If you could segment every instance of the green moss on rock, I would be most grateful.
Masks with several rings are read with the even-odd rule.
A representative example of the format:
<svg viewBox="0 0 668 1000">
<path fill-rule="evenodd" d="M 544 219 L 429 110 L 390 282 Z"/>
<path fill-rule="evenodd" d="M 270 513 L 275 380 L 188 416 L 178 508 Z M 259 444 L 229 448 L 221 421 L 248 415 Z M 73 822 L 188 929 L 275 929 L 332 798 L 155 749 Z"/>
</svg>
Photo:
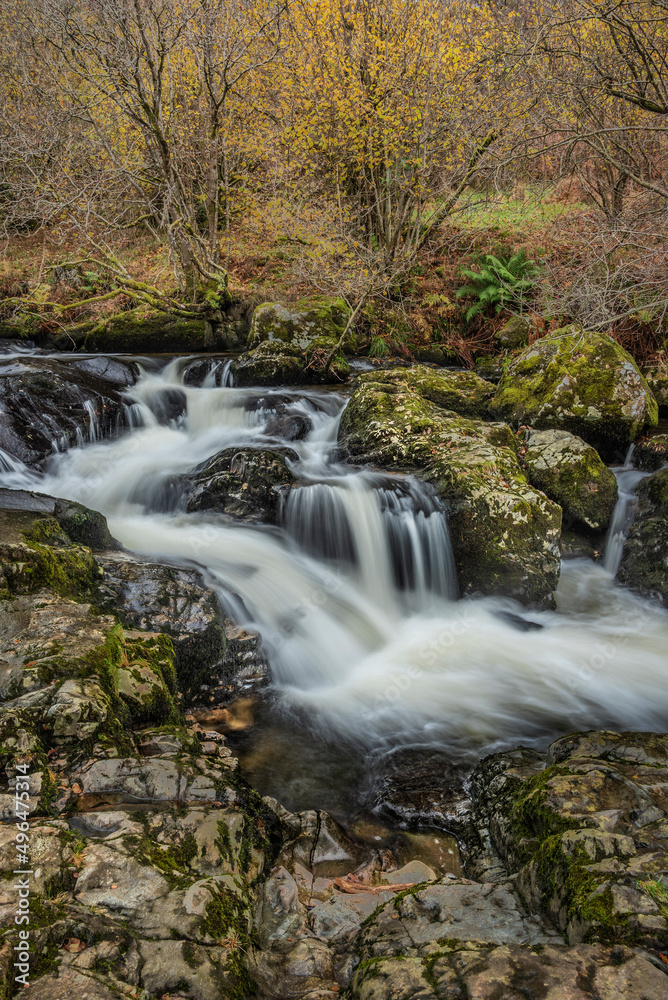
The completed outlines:
<svg viewBox="0 0 668 1000">
<path fill-rule="evenodd" d="M 459 416 L 432 400 L 450 401 L 450 380 L 437 373 L 419 371 L 415 374 L 377 381 L 372 375 L 361 378 L 341 421 L 339 439 L 355 457 L 388 468 L 410 470 L 433 485 L 448 508 L 452 541 L 461 589 L 466 592 L 499 593 L 511 595 L 526 603 L 546 603 L 557 585 L 560 567 L 559 542 L 562 510 L 529 485 L 517 461 L 515 436 L 506 424 L 489 424 Z M 482 381 L 473 376 L 472 388 L 465 389 L 463 405 L 480 405 L 474 401 Z"/>
<path fill-rule="evenodd" d="M 526 449 L 523 459 L 529 482 L 561 506 L 566 526 L 572 526 L 594 532 L 601 532 L 607 529 L 616 504 L 618 492 L 616 480 L 612 472 L 603 462 L 595 449 L 567 431 L 554 430 L 530 431 L 526 437 Z"/>
<path fill-rule="evenodd" d="M 658 418 L 657 403 L 645 379 L 629 354 L 608 335 L 567 327 L 535 342 L 511 362 L 500 382 L 492 404 L 492 412 L 499 418 L 519 424 L 526 423 L 538 429 L 557 428 L 570 431 L 592 444 L 607 458 L 612 458 L 627 447 L 644 427 L 656 425 Z"/>
</svg>

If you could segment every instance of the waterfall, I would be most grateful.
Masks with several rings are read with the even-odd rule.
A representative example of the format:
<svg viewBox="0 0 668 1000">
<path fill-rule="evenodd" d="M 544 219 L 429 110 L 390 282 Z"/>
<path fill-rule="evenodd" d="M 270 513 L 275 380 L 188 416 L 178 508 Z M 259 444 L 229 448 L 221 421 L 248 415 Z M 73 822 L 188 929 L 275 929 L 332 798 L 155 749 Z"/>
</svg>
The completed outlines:
<svg viewBox="0 0 668 1000">
<path fill-rule="evenodd" d="M 456 597 L 456 578 L 445 513 L 423 486 L 412 480 L 400 486 L 387 478 L 362 474 L 343 477 L 338 482 L 307 485 L 291 491 L 288 497 L 283 522 L 289 534 L 311 555 L 337 565 L 350 567 L 362 588 L 389 608 L 398 602 L 416 611 L 426 611 L 437 599 L 446 600 Z"/>
<path fill-rule="evenodd" d="M 450 748 L 453 753 L 476 752 L 518 742 L 542 741 L 558 732 L 599 727 L 660 730 L 668 726 L 668 693 L 664 687 L 668 613 L 615 584 L 605 567 L 581 559 L 564 565 L 555 611 L 528 612 L 512 600 L 496 597 L 458 601 L 446 513 L 431 489 L 413 478 L 346 466 L 336 452 L 337 429 L 347 399 L 340 393 L 321 389 L 234 388 L 226 364 L 208 370 L 201 385 L 184 384 L 185 367 L 203 359 L 177 359 L 158 371 L 145 368 L 139 381 L 127 391 L 126 432 L 113 439 L 85 440 L 53 460 L 46 474 L 33 472 L 10 457 L 0 455 L 0 485 L 32 489 L 77 500 L 108 515 L 111 533 L 130 549 L 151 557 L 203 568 L 229 614 L 261 633 L 269 661 L 276 699 L 274 708 L 367 746 L 397 745 L 397 741 Z M 253 526 L 215 514 L 186 514 L 180 493 L 182 477 L 225 449 L 290 449 L 288 463 L 295 480 L 288 492 L 278 526 Z M 640 475 L 627 464 L 617 472 L 621 493 L 629 496 Z M 623 534 L 625 514 L 613 524 L 607 559 Z M 295 419 L 306 429 L 298 441 L 281 436 Z M 527 616 L 537 628 L 519 628 Z"/>
<path fill-rule="evenodd" d="M 636 469 L 632 463 L 634 445 L 630 445 L 623 465 L 612 469 L 618 483 L 618 498 L 611 520 L 606 541 L 603 563 L 604 568 L 614 577 L 619 569 L 622 557 L 624 545 L 630 527 L 633 521 L 637 502 L 635 490 L 639 482 L 650 474 Z"/>
</svg>

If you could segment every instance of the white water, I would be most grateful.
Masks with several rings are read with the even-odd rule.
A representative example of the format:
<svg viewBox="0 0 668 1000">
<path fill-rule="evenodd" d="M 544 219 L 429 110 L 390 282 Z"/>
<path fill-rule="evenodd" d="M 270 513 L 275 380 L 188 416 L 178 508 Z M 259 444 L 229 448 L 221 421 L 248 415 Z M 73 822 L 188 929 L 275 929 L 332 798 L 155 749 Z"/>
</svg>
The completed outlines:
<svg viewBox="0 0 668 1000">
<path fill-rule="evenodd" d="M 182 385 L 183 361 L 176 361 L 159 373 L 147 373 L 131 393 L 132 428 L 114 441 L 91 441 L 58 457 L 37 488 L 84 503 L 107 514 L 112 532 L 131 550 L 204 567 L 231 611 L 261 631 L 269 654 L 275 686 L 285 706 L 304 712 L 327 728 L 372 745 L 402 740 L 476 751 L 519 741 L 541 740 L 558 732 L 601 727 L 668 729 L 668 690 L 665 684 L 668 642 L 668 613 L 615 584 L 611 570 L 584 560 L 564 564 L 557 600 L 558 612 L 528 612 L 509 599 L 457 600 L 445 515 L 429 492 L 414 481 L 352 469 L 331 460 L 344 399 L 335 393 L 228 388 L 226 370 L 213 371 L 200 389 Z M 301 484 L 290 492 L 283 514 L 283 528 L 253 528 L 219 516 L 188 515 L 179 510 L 178 478 L 223 449 L 285 445 L 264 430 L 280 406 L 313 420 L 313 428 L 304 441 L 287 443 L 300 457 L 292 466 Z M 0 485 L 36 487 L 37 474 L 7 465 L 0 464 Z M 543 626 L 527 632 L 517 627 L 524 619 Z"/>
<path fill-rule="evenodd" d="M 612 576 L 616 575 L 620 565 L 623 552 L 624 542 L 635 513 L 636 501 L 635 489 L 639 482 L 651 473 L 640 471 L 633 466 L 632 461 L 635 445 L 631 445 L 626 456 L 623 466 L 613 468 L 618 484 L 618 500 L 609 527 L 604 558 L 604 567 Z"/>
</svg>

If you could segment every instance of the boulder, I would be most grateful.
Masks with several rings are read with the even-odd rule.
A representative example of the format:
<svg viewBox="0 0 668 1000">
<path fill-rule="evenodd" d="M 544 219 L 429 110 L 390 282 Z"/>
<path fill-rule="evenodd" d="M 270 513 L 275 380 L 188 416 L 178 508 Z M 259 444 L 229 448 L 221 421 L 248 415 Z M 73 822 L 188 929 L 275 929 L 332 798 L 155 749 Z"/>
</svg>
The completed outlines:
<svg viewBox="0 0 668 1000">
<path fill-rule="evenodd" d="M 561 506 L 564 514 L 564 525 L 569 528 L 574 526 L 584 531 L 601 532 L 607 530 L 617 499 L 618 491 L 615 476 L 603 462 L 595 449 L 576 436 L 566 431 L 554 430 L 530 431 L 525 436 L 526 448 L 523 457 L 523 462 L 529 482 Z"/>
<path fill-rule="evenodd" d="M 570 735 L 554 742 L 545 755 L 521 749 L 487 757 L 472 774 L 471 785 L 478 829 L 484 831 L 528 905 L 548 915 L 570 944 L 600 941 L 607 944 L 637 943 L 650 948 L 665 948 L 668 941 L 668 912 L 661 883 L 668 875 L 668 734 L 594 732 Z M 470 871 L 478 871 L 474 855 L 469 862 Z"/>
<path fill-rule="evenodd" d="M 598 449 L 605 460 L 621 456 L 643 428 L 655 425 L 658 419 L 657 403 L 645 379 L 629 354 L 607 334 L 583 331 L 573 326 L 557 331 L 535 342 L 511 361 L 499 385 L 490 409 L 496 417 L 516 424 L 526 423 L 537 429 L 558 428 L 576 434 Z"/>
<path fill-rule="evenodd" d="M 330 382 L 347 378 L 350 368 L 341 350 L 333 359 L 328 371 L 324 371 L 325 360 L 338 343 L 348 321 L 349 309 L 341 299 L 317 301 L 307 300 L 286 306 L 276 303 L 267 303 L 257 308 L 254 313 L 248 338 L 248 352 L 240 357 L 235 366 L 235 378 L 238 385 L 291 385 Z M 343 350 L 355 350 L 355 340 L 351 332 Z"/>
<path fill-rule="evenodd" d="M 633 451 L 632 460 L 635 467 L 644 471 L 653 472 L 668 464 L 668 434 L 660 434 L 650 437 L 644 437 L 637 441 Z"/>
<path fill-rule="evenodd" d="M 529 320 L 522 316 L 511 316 L 503 326 L 494 332 L 494 339 L 501 348 L 513 350 L 524 347 L 528 344 L 529 338 L 534 329 L 532 324 Z"/>
<path fill-rule="evenodd" d="M 124 410 L 119 385 L 95 373 L 44 358 L 30 357 L 0 363 L 0 448 L 29 465 L 36 465 L 55 452 L 75 444 L 114 434 L 124 423 Z"/>
<path fill-rule="evenodd" d="M 360 376 L 357 383 L 363 385 L 369 382 L 379 385 L 387 386 L 390 393 L 400 387 L 402 391 L 415 393 L 444 410 L 449 410 L 466 417 L 483 419 L 489 416 L 489 404 L 495 392 L 495 387 L 473 372 L 467 371 L 439 371 L 420 365 L 397 371 L 380 371 Z"/>
<path fill-rule="evenodd" d="M 224 675 L 227 681 L 232 668 L 223 670 L 226 642 L 222 610 L 215 594 L 208 588 L 198 571 L 157 564 L 126 554 L 107 553 L 97 558 L 104 572 L 104 588 L 103 607 L 116 613 L 126 627 L 168 634 L 175 645 L 175 662 L 180 690 L 187 702 L 201 699 L 202 685 L 211 686 Z"/>
<path fill-rule="evenodd" d="M 320 300 L 305 300 L 285 306 L 278 303 L 267 303 L 256 308 L 254 313 L 248 338 L 248 346 L 251 350 L 266 341 L 280 341 L 305 351 L 315 342 L 328 340 L 335 344 L 340 338 L 348 321 L 350 310 L 342 298 Z M 354 340 L 351 334 L 347 349 L 354 349 Z"/>
<path fill-rule="evenodd" d="M 618 580 L 644 596 L 658 598 L 668 607 L 668 469 L 662 469 L 641 481 L 636 488 L 638 503 L 635 520 L 630 529 L 624 545 L 621 563 L 617 575 Z"/>
<path fill-rule="evenodd" d="M 296 454 L 288 449 L 283 452 L 263 450 L 229 448 L 219 453 L 207 462 L 201 470 L 188 477 L 188 489 L 187 508 L 188 512 L 201 511 L 215 511 L 248 521 L 263 523 L 276 523 L 283 494 L 292 483 L 294 478 L 287 465 L 286 458 L 297 458 Z"/>
<path fill-rule="evenodd" d="M 558 582 L 560 567 L 559 543 L 561 523 L 561 508 L 529 485 L 518 463 L 515 437 L 507 425 L 464 418 L 438 404 L 439 395 L 429 386 L 430 399 L 416 391 L 416 382 L 409 384 L 403 371 L 395 371 L 385 381 L 376 382 L 375 373 L 362 376 L 341 421 L 339 439 L 354 458 L 389 468 L 409 470 L 434 485 L 447 507 L 453 547 L 462 592 L 503 593 L 528 604 L 549 603 Z"/>
</svg>

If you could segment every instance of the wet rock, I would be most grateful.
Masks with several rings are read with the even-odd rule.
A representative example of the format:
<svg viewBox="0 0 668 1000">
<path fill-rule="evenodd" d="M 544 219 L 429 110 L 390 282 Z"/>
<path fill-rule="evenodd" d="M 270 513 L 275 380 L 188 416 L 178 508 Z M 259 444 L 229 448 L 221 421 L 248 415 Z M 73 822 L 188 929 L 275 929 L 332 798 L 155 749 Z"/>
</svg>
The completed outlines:
<svg viewBox="0 0 668 1000">
<path fill-rule="evenodd" d="M 115 357 L 97 356 L 88 358 L 68 358 L 68 364 L 80 370 L 98 376 L 119 387 L 126 388 L 135 384 L 140 375 L 139 365 L 133 361 L 125 361 Z"/>
<path fill-rule="evenodd" d="M 537 429 L 557 428 L 576 434 L 598 449 L 605 459 L 613 460 L 625 451 L 643 428 L 657 424 L 658 408 L 654 396 L 630 355 L 606 334 L 582 331 L 575 327 L 567 327 L 538 340 L 512 360 L 499 384 L 492 406 L 492 412 L 498 418 L 518 423 L 526 423 Z"/>
<path fill-rule="evenodd" d="M 661 434 L 650 437 L 645 437 L 636 442 L 632 457 L 633 465 L 637 468 L 649 472 L 654 472 L 668 464 L 668 434 Z"/>
<path fill-rule="evenodd" d="M 123 405 L 118 386 L 97 374 L 80 370 L 65 363 L 36 357 L 0 363 L 0 447 L 26 464 L 35 465 L 54 452 L 76 443 L 78 439 L 88 440 L 95 436 L 115 433 L 119 421 L 123 421 Z"/>
<path fill-rule="evenodd" d="M 642 480 L 636 488 L 638 503 L 635 521 L 631 527 L 623 549 L 622 559 L 617 577 L 620 581 L 644 596 L 657 598 L 668 606 L 668 469 L 663 469 Z"/>
<path fill-rule="evenodd" d="M 247 520 L 263 523 L 276 523 L 283 494 L 292 483 L 294 478 L 287 465 L 286 458 L 297 458 L 295 452 L 229 448 L 219 453 L 198 472 L 189 477 L 188 511 L 216 511 Z"/>
<path fill-rule="evenodd" d="M 506 865 L 527 904 L 547 914 L 572 945 L 582 942 L 629 943 L 665 948 L 668 941 L 668 911 L 661 904 L 661 881 L 668 876 L 668 736 L 662 734 L 594 732 L 565 737 L 552 744 L 546 756 L 523 750 L 489 756 L 473 773 L 472 792 L 480 830 Z"/>
<path fill-rule="evenodd" d="M 388 468 L 411 470 L 434 486 L 446 505 L 460 586 L 462 592 L 504 593 L 528 604 L 549 603 L 558 581 L 560 568 L 559 541 L 561 525 L 561 508 L 529 485 L 518 463 L 515 437 L 505 424 L 489 424 L 461 417 L 433 401 L 442 398 L 430 382 L 442 374 L 429 373 L 428 398 L 404 381 L 404 373 L 398 372 L 394 381 L 376 381 L 375 373 L 361 377 L 340 422 L 339 440 L 355 458 Z"/>
<path fill-rule="evenodd" d="M 574 526 L 584 531 L 602 532 L 607 529 L 617 500 L 618 490 L 614 475 L 602 461 L 595 449 L 569 432 L 552 429 L 544 431 L 528 431 L 525 438 L 526 446 L 522 459 L 530 483 L 560 505 L 564 514 L 564 523 L 566 527 Z"/>
<path fill-rule="evenodd" d="M 284 412 L 279 413 L 268 422 L 264 430 L 266 436 L 275 437 L 287 441 L 304 440 L 313 428 L 313 422 L 305 415 Z"/>
<path fill-rule="evenodd" d="M 187 407 L 187 397 L 184 391 L 176 387 L 160 388 L 146 397 L 145 402 L 151 410 L 160 425 L 169 426 L 177 422 L 186 415 Z"/>
<path fill-rule="evenodd" d="M 229 683 L 236 667 L 243 670 L 242 657 L 232 657 L 223 671 L 226 642 L 222 610 L 214 592 L 207 587 L 198 571 L 156 564 L 128 554 L 106 553 L 97 559 L 104 572 L 105 608 L 113 610 L 127 627 L 162 633 L 170 636 L 174 644 L 179 687 L 187 702 L 200 699 L 203 684 Z"/>
<path fill-rule="evenodd" d="M 87 546 L 94 551 L 98 551 L 121 548 L 119 544 L 110 534 L 106 519 L 102 514 L 73 501 L 58 499 L 54 504 L 53 515 L 63 530 L 74 543 Z"/>
<path fill-rule="evenodd" d="M 381 760 L 375 769 L 373 811 L 397 821 L 403 826 L 431 826 L 446 830 L 457 830 L 465 820 L 469 806 L 469 798 L 465 791 L 465 782 L 472 768 L 465 764 L 454 765 L 450 755 L 436 750 L 400 749 L 387 758 Z"/>
</svg>

